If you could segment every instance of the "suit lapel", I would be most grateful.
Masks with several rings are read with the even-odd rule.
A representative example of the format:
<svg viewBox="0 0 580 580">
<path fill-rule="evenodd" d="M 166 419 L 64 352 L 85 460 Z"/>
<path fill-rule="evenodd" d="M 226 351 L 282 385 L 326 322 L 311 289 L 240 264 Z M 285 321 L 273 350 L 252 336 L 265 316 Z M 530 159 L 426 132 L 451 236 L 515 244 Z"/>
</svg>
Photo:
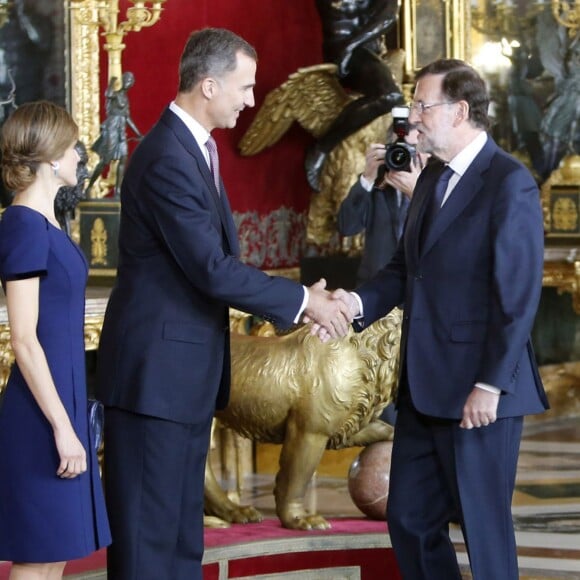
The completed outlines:
<svg viewBox="0 0 580 580">
<path fill-rule="evenodd" d="M 229 246 L 232 254 L 239 257 L 240 253 L 239 244 L 237 233 L 237 229 L 233 220 L 233 215 L 225 189 L 220 178 L 221 192 L 220 201 L 225 211 L 222 214 L 222 221 L 225 220 L 224 227 L 228 241 Z"/>
<path fill-rule="evenodd" d="M 438 239 L 479 193 L 483 184 L 482 174 L 489 168 L 493 156 L 497 150 L 497 146 L 489 136 L 486 144 L 470 165 L 465 173 L 458 182 L 447 200 L 434 218 L 422 248 L 420 248 L 421 255 L 425 255 L 433 246 Z M 437 173 L 435 173 L 430 182 L 431 186 L 428 199 L 434 189 Z"/>
<path fill-rule="evenodd" d="M 178 140 L 184 148 L 192 157 L 206 185 L 210 192 L 217 211 L 219 213 L 222 224 L 228 243 L 231 252 L 235 255 L 239 255 L 239 246 L 237 238 L 237 232 L 233 220 L 227 196 L 220 177 L 221 196 L 217 191 L 213 177 L 205 158 L 192 134 L 183 122 L 172 112 L 167 108 L 163 114 L 162 119 L 171 129 L 175 134 Z"/>
</svg>

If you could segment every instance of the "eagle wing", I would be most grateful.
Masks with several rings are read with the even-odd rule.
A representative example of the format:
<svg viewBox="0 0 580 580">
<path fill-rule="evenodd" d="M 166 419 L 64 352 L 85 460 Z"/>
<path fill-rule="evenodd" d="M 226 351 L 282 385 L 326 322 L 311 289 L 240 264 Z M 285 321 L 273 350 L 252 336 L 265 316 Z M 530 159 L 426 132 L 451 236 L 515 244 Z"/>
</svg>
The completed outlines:
<svg viewBox="0 0 580 580">
<path fill-rule="evenodd" d="M 290 75 L 286 81 L 267 95 L 263 103 L 239 144 L 241 154 L 247 156 L 254 155 L 278 142 L 295 120 L 316 138 L 322 135 L 350 98 L 337 80 L 337 65 L 326 63 L 300 69 Z"/>
</svg>

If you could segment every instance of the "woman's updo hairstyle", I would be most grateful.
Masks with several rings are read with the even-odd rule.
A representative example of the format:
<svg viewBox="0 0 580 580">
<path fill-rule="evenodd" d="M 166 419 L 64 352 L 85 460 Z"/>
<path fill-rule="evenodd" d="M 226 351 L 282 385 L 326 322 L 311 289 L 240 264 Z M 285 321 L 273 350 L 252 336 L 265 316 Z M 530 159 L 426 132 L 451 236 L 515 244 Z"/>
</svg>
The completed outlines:
<svg viewBox="0 0 580 580">
<path fill-rule="evenodd" d="M 61 158 L 65 152 L 78 138 L 78 128 L 71 116 L 65 109 L 47 101 L 28 102 L 20 106 L 11 114 L 2 127 L 0 141 L 0 147 L 2 158 L 2 177 L 6 188 L 10 191 L 16 192 L 24 190 L 34 182 L 40 164 Z"/>
</svg>

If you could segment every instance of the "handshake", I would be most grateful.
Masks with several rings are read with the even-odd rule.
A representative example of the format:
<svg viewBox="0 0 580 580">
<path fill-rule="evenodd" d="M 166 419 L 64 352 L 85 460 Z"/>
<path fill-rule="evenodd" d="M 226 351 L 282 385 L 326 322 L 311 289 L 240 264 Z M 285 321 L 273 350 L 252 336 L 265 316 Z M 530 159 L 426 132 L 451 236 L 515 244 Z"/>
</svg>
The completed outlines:
<svg viewBox="0 0 580 580">
<path fill-rule="evenodd" d="M 359 304 L 352 294 L 342 289 L 338 289 L 332 292 L 326 291 L 326 283 L 325 279 L 321 279 L 308 288 L 308 301 L 304 311 L 303 322 L 311 324 L 311 334 L 319 337 L 322 342 L 326 342 L 331 338 L 345 337 L 354 318 L 360 314 Z"/>
</svg>

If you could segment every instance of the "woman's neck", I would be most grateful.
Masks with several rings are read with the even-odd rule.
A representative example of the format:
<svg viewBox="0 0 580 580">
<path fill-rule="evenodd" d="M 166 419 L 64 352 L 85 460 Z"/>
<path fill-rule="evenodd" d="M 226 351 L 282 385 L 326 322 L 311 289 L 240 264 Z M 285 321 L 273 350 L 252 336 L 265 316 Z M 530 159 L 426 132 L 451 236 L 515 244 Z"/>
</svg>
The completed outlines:
<svg viewBox="0 0 580 580">
<path fill-rule="evenodd" d="M 15 194 L 13 201 L 13 205 L 21 205 L 26 206 L 44 215 L 49 222 L 58 227 L 60 227 L 55 216 L 54 207 L 54 202 L 58 188 L 56 192 L 50 191 L 55 187 L 43 183 L 38 179 L 27 188 Z"/>
</svg>

